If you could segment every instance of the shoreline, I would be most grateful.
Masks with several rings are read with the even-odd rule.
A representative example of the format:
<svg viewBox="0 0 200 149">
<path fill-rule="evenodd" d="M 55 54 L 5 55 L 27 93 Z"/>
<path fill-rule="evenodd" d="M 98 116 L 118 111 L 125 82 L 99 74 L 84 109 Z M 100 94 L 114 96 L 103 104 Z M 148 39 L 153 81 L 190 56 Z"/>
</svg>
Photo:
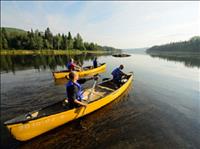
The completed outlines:
<svg viewBox="0 0 200 149">
<path fill-rule="evenodd" d="M 88 54 L 102 54 L 113 53 L 110 51 L 93 51 L 83 50 L 85 51 L 78 50 L 72 49 L 74 50 L 0 50 L 0 55 L 73 55 Z"/>
</svg>

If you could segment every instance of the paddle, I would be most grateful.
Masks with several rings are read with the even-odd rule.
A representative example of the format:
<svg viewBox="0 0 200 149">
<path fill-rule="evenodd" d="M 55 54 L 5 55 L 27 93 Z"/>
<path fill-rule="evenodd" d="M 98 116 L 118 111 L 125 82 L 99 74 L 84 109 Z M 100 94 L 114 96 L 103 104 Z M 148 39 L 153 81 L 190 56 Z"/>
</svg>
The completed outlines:
<svg viewBox="0 0 200 149">
<path fill-rule="evenodd" d="M 92 95 L 97 82 L 98 78 L 97 76 L 93 78 L 95 79 L 93 80 L 95 80 L 90 93 L 89 92 L 87 103 L 91 102 L 90 101 L 91 95 Z"/>
<path fill-rule="evenodd" d="M 101 78 L 101 75 L 97 74 L 98 75 L 94 75 L 93 77 L 84 78 L 80 78 L 77 82 L 80 84 L 83 84 L 90 80 L 91 80 L 98 76 Z M 102 78 L 102 81 L 106 81 L 110 79 L 111 78 Z M 69 80 L 68 76 L 67 75 L 64 77 L 68 80 Z"/>
<path fill-rule="evenodd" d="M 79 80 L 76 81 L 80 84 L 83 84 L 88 81 L 94 79 L 94 75 L 93 77 L 84 78 L 80 78 Z M 65 78 L 68 80 L 69 80 L 68 76 L 66 74 Z"/>
<path fill-rule="evenodd" d="M 98 74 L 99 77 L 103 79 L 101 80 L 104 81 L 110 80 L 110 78 L 103 78 L 101 77 L 102 76 Z"/>
</svg>

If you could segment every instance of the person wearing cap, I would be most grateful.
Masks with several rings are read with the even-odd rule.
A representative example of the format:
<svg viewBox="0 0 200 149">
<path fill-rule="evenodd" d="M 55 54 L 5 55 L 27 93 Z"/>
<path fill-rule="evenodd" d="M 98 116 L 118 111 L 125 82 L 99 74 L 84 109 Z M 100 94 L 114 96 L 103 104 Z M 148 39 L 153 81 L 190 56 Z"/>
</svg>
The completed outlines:
<svg viewBox="0 0 200 149">
<path fill-rule="evenodd" d="M 73 59 L 71 58 L 69 62 L 67 63 L 66 67 L 67 67 L 69 71 L 72 71 L 79 70 L 77 71 L 81 70 L 81 67 L 75 64 Z"/>
<path fill-rule="evenodd" d="M 82 102 L 83 98 L 83 93 L 81 85 L 78 83 L 78 79 L 79 79 L 78 73 L 77 73 L 73 71 L 71 73 L 70 71 L 69 78 L 70 80 L 69 81 L 66 85 L 67 101 L 68 99 L 69 107 L 71 108 L 75 108 L 81 106 L 87 107 L 86 106 L 88 105 Z"/>
<path fill-rule="evenodd" d="M 113 78 L 113 82 L 119 87 L 121 86 L 122 82 L 121 83 L 122 79 L 122 76 L 126 75 L 125 76 L 127 75 L 123 72 L 122 71 L 124 67 L 125 66 L 121 65 L 120 66 L 114 69 L 111 74 L 112 74 Z"/>
</svg>

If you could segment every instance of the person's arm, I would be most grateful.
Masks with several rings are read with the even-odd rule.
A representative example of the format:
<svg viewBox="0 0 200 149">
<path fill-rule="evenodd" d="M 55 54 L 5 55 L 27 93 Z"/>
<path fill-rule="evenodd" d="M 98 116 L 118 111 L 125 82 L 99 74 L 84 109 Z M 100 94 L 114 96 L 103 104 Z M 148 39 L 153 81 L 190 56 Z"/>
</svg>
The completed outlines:
<svg viewBox="0 0 200 149">
<path fill-rule="evenodd" d="M 77 64 L 73 64 L 74 68 L 81 70 L 81 67 L 78 65 Z"/>
<path fill-rule="evenodd" d="M 80 66 L 76 64 L 74 64 L 74 67 L 79 68 L 80 68 Z"/>
<path fill-rule="evenodd" d="M 127 74 L 122 71 L 121 72 L 122 77 L 124 75 L 125 76 L 129 76 Z"/>
<path fill-rule="evenodd" d="M 83 84 L 87 81 L 94 79 L 94 77 L 89 77 L 91 78 L 81 78 L 78 80 L 76 81 L 80 84 Z"/>
<path fill-rule="evenodd" d="M 85 107 L 88 105 L 84 103 L 79 101 L 76 99 L 75 98 L 74 102 L 82 106 L 86 106 Z"/>
<path fill-rule="evenodd" d="M 127 74 L 123 72 L 123 75 L 127 76 Z"/>
</svg>

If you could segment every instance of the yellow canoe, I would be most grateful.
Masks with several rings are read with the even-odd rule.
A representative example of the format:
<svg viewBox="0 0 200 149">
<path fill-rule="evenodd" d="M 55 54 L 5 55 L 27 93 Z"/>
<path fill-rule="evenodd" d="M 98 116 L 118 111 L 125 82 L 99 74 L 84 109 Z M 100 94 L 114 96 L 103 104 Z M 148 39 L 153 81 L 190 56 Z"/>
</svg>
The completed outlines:
<svg viewBox="0 0 200 149">
<path fill-rule="evenodd" d="M 93 66 L 88 66 L 83 68 L 83 71 L 78 71 L 79 76 L 82 77 L 94 75 L 100 72 L 101 72 L 101 71 L 106 69 L 106 64 L 104 63 L 102 64 L 98 67 L 97 68 L 93 68 Z M 69 75 L 69 71 L 67 70 L 63 70 L 65 71 L 60 71 L 52 72 L 55 79 L 57 79 L 66 78 L 64 77 Z"/>
<path fill-rule="evenodd" d="M 119 88 L 114 84 L 112 80 L 105 81 L 97 85 L 94 92 L 93 91 L 92 97 L 90 101 L 85 100 L 83 101 L 88 103 L 87 107 L 80 107 L 72 109 L 69 109 L 67 105 L 63 106 L 63 101 L 58 102 L 54 104 L 41 109 L 40 110 L 31 112 L 20 116 L 5 122 L 4 124 L 8 129 L 15 139 L 16 139 L 20 141 L 25 141 L 33 138 L 51 130 L 68 122 L 74 120 L 78 118 L 86 115 L 104 106 L 113 101 L 125 92 L 131 84 L 131 83 L 133 79 L 133 74 L 129 74 L 127 78 L 125 79 L 124 80 L 124 84 L 120 87 Z M 90 93 L 90 89 L 89 89 L 84 92 L 85 98 Z"/>
<path fill-rule="evenodd" d="M 66 78 L 61 78 L 59 79 L 55 79 L 54 81 L 55 85 L 65 85 L 69 80 Z M 98 71 L 98 75 L 99 74 L 106 72 L 106 69 L 102 69 Z M 93 76 L 96 74 L 89 74 L 91 75 L 86 75 L 89 76 Z"/>
</svg>

